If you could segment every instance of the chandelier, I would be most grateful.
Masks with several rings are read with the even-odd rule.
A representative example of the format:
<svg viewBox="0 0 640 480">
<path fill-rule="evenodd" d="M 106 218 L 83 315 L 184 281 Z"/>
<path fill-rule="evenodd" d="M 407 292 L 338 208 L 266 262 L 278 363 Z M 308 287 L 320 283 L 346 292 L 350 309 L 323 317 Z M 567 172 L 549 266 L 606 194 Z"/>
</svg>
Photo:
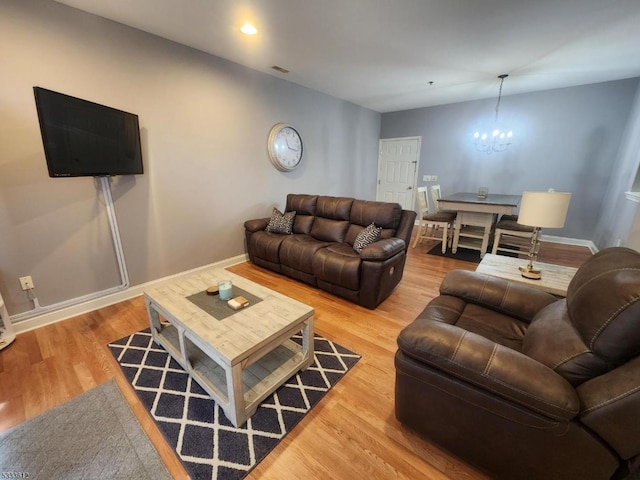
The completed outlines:
<svg viewBox="0 0 640 480">
<path fill-rule="evenodd" d="M 505 131 L 497 127 L 498 121 L 499 109 L 501 98 L 503 83 L 508 74 L 502 74 L 498 76 L 500 80 L 499 94 L 495 111 L 494 127 L 490 133 L 476 131 L 473 135 L 475 148 L 479 151 L 489 154 L 496 152 L 501 152 L 507 149 L 510 144 L 513 133 L 511 130 Z"/>
</svg>

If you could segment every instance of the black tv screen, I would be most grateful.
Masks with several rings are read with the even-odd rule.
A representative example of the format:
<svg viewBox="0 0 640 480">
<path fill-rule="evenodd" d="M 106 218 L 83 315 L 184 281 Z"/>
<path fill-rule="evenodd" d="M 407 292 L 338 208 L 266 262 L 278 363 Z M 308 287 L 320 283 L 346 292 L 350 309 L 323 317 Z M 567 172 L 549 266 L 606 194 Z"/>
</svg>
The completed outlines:
<svg viewBox="0 0 640 480">
<path fill-rule="evenodd" d="M 130 113 L 42 88 L 34 87 L 35 98 L 47 165 L 50 177 L 100 176 L 142 174 L 143 170 L 138 116 Z"/>
</svg>

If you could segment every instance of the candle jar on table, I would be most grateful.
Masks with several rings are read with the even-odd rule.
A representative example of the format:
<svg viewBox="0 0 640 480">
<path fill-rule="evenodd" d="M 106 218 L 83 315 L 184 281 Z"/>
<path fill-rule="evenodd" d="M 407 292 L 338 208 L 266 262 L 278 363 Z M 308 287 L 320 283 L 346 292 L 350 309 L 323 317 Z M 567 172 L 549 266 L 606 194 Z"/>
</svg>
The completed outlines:
<svg viewBox="0 0 640 480">
<path fill-rule="evenodd" d="M 222 300 L 227 300 L 231 299 L 233 295 L 232 290 L 232 282 L 229 280 L 223 280 L 218 283 L 219 294 L 219 298 Z"/>
</svg>

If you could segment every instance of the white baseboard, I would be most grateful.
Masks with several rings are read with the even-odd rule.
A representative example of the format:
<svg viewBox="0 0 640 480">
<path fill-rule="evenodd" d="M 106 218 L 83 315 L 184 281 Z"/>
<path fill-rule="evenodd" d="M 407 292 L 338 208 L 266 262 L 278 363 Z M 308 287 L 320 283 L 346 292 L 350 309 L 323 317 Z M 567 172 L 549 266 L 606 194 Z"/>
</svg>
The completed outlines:
<svg viewBox="0 0 640 480">
<path fill-rule="evenodd" d="M 540 240 L 543 241 L 562 244 L 580 246 L 584 246 L 590 249 L 591 253 L 597 253 L 598 249 L 593 242 L 589 240 L 577 239 L 565 237 L 561 237 L 546 235 L 540 235 Z M 417 218 L 413 225 L 419 226 L 421 221 Z"/>
<path fill-rule="evenodd" d="M 16 333 L 21 333 L 54 323 L 123 301 L 142 295 L 145 290 L 173 281 L 181 277 L 193 274 L 206 269 L 213 268 L 223 268 L 249 260 L 247 254 L 243 254 L 234 257 L 176 274 L 165 277 L 142 284 L 130 287 L 115 293 L 67 307 L 54 310 L 14 323 L 13 327 Z M 54 304 L 47 309 L 55 308 Z M 26 312 L 22 316 L 30 312 Z"/>
<path fill-rule="evenodd" d="M 593 242 L 589 240 L 569 238 L 567 237 L 561 237 L 546 235 L 540 235 L 540 240 L 543 241 L 562 244 L 580 246 L 584 246 L 590 249 L 591 253 L 597 253 L 598 249 Z"/>
<path fill-rule="evenodd" d="M 237 256 L 190 270 L 138 285 L 129 287 L 123 290 L 98 298 L 63 308 L 51 310 L 55 305 L 50 306 L 47 312 L 39 315 L 34 312 L 34 316 L 21 321 L 15 322 L 13 326 L 16 333 L 21 333 L 54 323 L 139 296 L 143 294 L 144 290 L 164 284 L 184 276 L 190 275 L 209 268 L 223 268 L 249 260 L 245 253 Z M 593 254 L 599 250 L 592 241 L 580 239 L 542 235 L 540 240 L 548 242 L 588 247 Z M 23 312 L 20 316 L 27 316 L 30 312 Z"/>
</svg>

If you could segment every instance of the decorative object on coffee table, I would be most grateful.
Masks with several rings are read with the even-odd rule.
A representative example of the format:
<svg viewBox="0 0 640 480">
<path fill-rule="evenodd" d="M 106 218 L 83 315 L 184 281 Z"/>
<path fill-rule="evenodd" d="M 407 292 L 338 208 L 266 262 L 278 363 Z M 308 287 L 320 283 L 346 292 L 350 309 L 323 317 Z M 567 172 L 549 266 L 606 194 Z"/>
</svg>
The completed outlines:
<svg viewBox="0 0 640 480">
<path fill-rule="evenodd" d="M 230 280 L 223 280 L 218 283 L 218 292 L 220 300 L 227 300 L 231 299 L 233 294 L 232 283 Z"/>
</svg>

